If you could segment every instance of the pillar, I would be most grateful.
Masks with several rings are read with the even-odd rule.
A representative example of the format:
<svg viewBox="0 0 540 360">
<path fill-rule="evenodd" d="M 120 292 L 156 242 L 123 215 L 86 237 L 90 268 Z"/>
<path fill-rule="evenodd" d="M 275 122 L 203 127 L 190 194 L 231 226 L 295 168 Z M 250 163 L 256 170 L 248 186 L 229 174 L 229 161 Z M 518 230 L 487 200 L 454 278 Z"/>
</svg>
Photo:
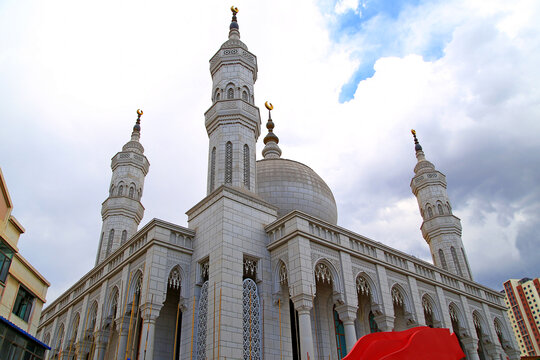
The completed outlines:
<svg viewBox="0 0 540 360">
<path fill-rule="evenodd" d="M 469 337 L 461 339 L 464 349 L 466 353 L 467 360 L 480 360 L 477 349 L 478 349 L 478 339 L 472 337 Z"/>
<path fill-rule="evenodd" d="M 298 322 L 300 337 L 300 344 L 301 354 L 300 358 L 304 360 L 312 359 L 315 359 L 315 357 L 312 331 L 311 314 L 311 310 L 313 307 L 312 298 L 311 294 L 299 294 L 292 299 L 296 310 L 298 311 Z"/>
<path fill-rule="evenodd" d="M 346 345 L 347 353 L 351 351 L 355 344 L 357 340 L 356 336 L 356 332 L 354 322 L 356 318 L 357 311 L 357 307 L 348 305 L 342 305 L 336 308 L 337 313 L 338 312 L 340 320 L 343 322 L 345 334 Z"/>
<path fill-rule="evenodd" d="M 116 326 L 119 330 L 119 336 L 118 340 L 117 349 L 115 352 L 117 360 L 118 359 L 123 359 L 125 356 L 127 345 L 128 336 L 128 332 L 129 318 L 127 319 L 117 319 L 116 322 Z"/>
<path fill-rule="evenodd" d="M 156 320 L 159 314 L 159 308 L 151 307 L 152 304 L 147 303 L 141 306 L 142 316 L 143 321 L 142 324 L 141 337 L 141 341 L 139 345 L 139 354 L 138 359 L 153 360 L 154 349 L 154 345 L 155 329 Z"/>
<path fill-rule="evenodd" d="M 376 322 L 379 329 L 380 330 L 384 332 L 391 331 L 393 330 L 394 324 L 394 316 L 389 316 L 385 314 L 380 314 L 373 317 Z"/>
</svg>

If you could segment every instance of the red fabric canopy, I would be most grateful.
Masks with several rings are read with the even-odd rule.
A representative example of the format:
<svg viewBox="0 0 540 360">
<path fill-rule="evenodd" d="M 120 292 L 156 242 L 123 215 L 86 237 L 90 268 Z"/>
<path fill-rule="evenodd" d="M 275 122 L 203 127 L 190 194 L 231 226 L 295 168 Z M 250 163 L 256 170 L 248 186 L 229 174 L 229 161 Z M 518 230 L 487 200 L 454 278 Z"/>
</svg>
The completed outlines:
<svg viewBox="0 0 540 360">
<path fill-rule="evenodd" d="M 461 349 L 457 337 L 453 332 L 451 335 L 449 329 L 423 327 L 417 327 L 399 332 L 382 332 L 369 334 L 359 339 L 349 354 L 342 360 L 431 360 L 435 359 L 440 360 L 458 360 L 462 359 L 466 356 Z"/>
</svg>

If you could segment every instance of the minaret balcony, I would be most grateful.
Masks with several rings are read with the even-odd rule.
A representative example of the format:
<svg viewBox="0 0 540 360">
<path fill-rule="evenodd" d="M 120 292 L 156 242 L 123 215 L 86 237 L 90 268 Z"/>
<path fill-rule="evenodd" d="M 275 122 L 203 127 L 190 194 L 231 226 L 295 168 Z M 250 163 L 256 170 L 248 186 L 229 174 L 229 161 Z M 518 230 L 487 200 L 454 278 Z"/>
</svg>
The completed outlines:
<svg viewBox="0 0 540 360">
<path fill-rule="evenodd" d="M 148 173 L 150 164 L 146 157 L 146 156 L 138 154 L 134 152 L 130 151 L 123 151 L 118 153 L 112 158 L 111 163 L 111 167 L 113 171 L 119 166 L 133 166 L 139 168 L 145 175 Z"/>
<path fill-rule="evenodd" d="M 258 138 L 261 130 L 261 123 L 259 109 L 255 106 L 244 100 L 240 99 L 217 100 L 205 113 L 205 124 L 208 134 L 211 134 L 218 126 L 228 124 L 241 123 L 251 129 L 255 132 L 255 137 Z"/>
<path fill-rule="evenodd" d="M 133 219 L 138 223 L 143 219 L 144 213 L 145 208 L 140 201 L 124 196 L 112 196 L 106 199 L 102 204 L 102 210 L 101 212 L 103 220 L 108 217 L 118 215 L 126 216 Z"/>
<path fill-rule="evenodd" d="M 238 45 L 238 46 L 222 48 L 211 58 L 210 63 L 210 72 L 213 78 L 215 74 L 223 65 L 236 64 L 240 63 L 247 68 L 250 69 L 253 74 L 253 81 L 255 82 L 257 78 L 257 73 L 258 69 L 256 56 L 245 49 Z"/>
<path fill-rule="evenodd" d="M 421 228 L 422 234 L 428 243 L 434 238 L 441 235 L 446 235 L 450 234 L 454 235 L 461 236 L 462 232 L 461 222 L 459 218 L 453 215 L 436 215 L 422 223 Z"/>
<path fill-rule="evenodd" d="M 446 189 L 447 188 L 447 184 L 445 175 L 438 171 L 432 171 L 432 172 L 420 174 L 412 178 L 410 185 L 414 195 L 417 196 L 418 192 L 422 189 L 428 186 L 441 186 Z"/>
</svg>

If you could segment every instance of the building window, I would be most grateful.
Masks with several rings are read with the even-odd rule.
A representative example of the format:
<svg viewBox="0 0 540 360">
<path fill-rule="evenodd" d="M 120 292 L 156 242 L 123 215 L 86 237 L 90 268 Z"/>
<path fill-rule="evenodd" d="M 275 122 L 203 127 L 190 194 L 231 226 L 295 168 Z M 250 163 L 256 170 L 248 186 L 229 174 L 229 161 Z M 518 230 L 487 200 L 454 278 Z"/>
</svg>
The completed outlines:
<svg viewBox="0 0 540 360">
<path fill-rule="evenodd" d="M 248 95 L 246 91 L 243 91 L 242 94 L 242 99 L 247 102 L 248 100 Z"/>
<path fill-rule="evenodd" d="M 439 215 L 443 215 L 443 209 L 441 204 L 438 204 L 437 206 Z"/>
<path fill-rule="evenodd" d="M 442 268 L 445 270 L 447 270 L 447 264 L 445 258 L 444 253 L 442 249 L 439 249 L 439 256 Z"/>
<path fill-rule="evenodd" d="M 261 343 L 261 315 L 260 302 L 256 283 L 250 278 L 246 278 L 243 282 L 243 345 L 243 359 L 259 360 L 262 358 L 261 353 L 262 348 Z"/>
<path fill-rule="evenodd" d="M 129 197 L 132 198 L 134 197 L 134 187 L 132 187 L 134 186 L 130 187 L 129 192 Z"/>
<path fill-rule="evenodd" d="M 120 185 L 118 189 L 118 193 L 117 194 L 118 196 L 122 196 L 123 190 L 123 185 Z"/>
<path fill-rule="evenodd" d="M 234 90 L 233 88 L 229 88 L 227 94 L 227 99 L 233 99 L 234 97 Z"/>
<path fill-rule="evenodd" d="M 12 312 L 16 315 L 23 320 L 27 322 L 30 316 L 35 297 L 28 291 L 24 287 L 20 286 L 19 289 Z"/>
<path fill-rule="evenodd" d="M 432 218 L 433 217 L 433 213 L 432 208 L 428 206 L 427 208 L 428 214 L 428 218 Z"/>
<path fill-rule="evenodd" d="M 244 146 L 244 186 L 248 189 L 250 189 L 250 160 L 249 147 L 246 143 Z"/>
<path fill-rule="evenodd" d="M 10 265 L 14 254 L 14 251 L 5 243 L 3 239 L 0 239 L 0 282 L 5 283 L 7 276 L 9 272 Z"/>
<path fill-rule="evenodd" d="M 227 141 L 226 145 L 225 164 L 225 183 L 228 184 L 232 184 L 232 143 Z"/>
<path fill-rule="evenodd" d="M 108 242 L 106 251 L 106 255 L 107 257 L 110 253 L 112 248 L 114 236 L 114 229 L 111 229 L 109 233 Z"/>
<path fill-rule="evenodd" d="M 127 238 L 127 231 L 125 230 L 123 230 L 121 237 L 121 244 L 124 244 L 126 242 Z"/>
<path fill-rule="evenodd" d="M 463 273 L 461 269 L 461 267 L 459 263 L 456 251 L 454 247 L 451 247 L 451 251 L 452 257 L 456 267 L 458 274 L 462 277 L 463 277 Z"/>
<path fill-rule="evenodd" d="M 211 155 L 211 160 L 210 179 L 210 191 L 213 191 L 215 186 L 215 169 L 216 153 L 216 149 L 215 146 L 212 150 Z"/>
</svg>

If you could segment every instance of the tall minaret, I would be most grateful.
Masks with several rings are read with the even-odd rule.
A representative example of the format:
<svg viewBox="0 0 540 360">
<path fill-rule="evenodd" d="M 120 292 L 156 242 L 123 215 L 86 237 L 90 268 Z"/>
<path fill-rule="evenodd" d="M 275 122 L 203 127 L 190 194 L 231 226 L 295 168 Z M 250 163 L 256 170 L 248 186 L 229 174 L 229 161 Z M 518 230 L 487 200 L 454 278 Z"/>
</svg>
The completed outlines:
<svg viewBox="0 0 540 360">
<path fill-rule="evenodd" d="M 132 236 L 136 233 L 138 226 L 144 215 L 144 208 L 141 202 L 145 177 L 148 172 L 150 163 L 144 154 L 144 149 L 140 142 L 140 120 L 143 113 L 141 109 L 137 110 L 138 117 L 134 126 L 130 141 L 123 146 L 122 151 L 117 153 L 112 159 L 111 163 L 112 173 L 109 196 L 102 204 L 102 218 L 103 222 L 98 251 L 96 258 L 96 266 L 100 263 Z"/>
<path fill-rule="evenodd" d="M 210 60 L 210 70 L 213 82 L 211 99 L 213 103 L 205 114 L 205 123 L 209 139 L 209 148 L 207 194 L 224 184 L 243 188 L 255 193 L 256 185 L 256 142 L 260 134 L 261 123 L 259 110 L 254 104 L 254 86 L 257 76 L 257 61 L 255 55 L 249 52 L 247 47 L 240 39 L 239 28 L 236 15 L 239 10 L 232 6 L 232 21 L 230 25 L 229 38 Z"/>
<path fill-rule="evenodd" d="M 423 221 L 421 228 L 423 236 L 430 248 L 434 264 L 457 275 L 472 280 L 472 276 L 461 238 L 462 230 L 460 219 L 453 215 L 446 189 L 447 185 L 445 175 L 435 169 L 434 165 L 426 159 L 422 148 L 417 139 L 415 130 L 412 130 L 415 146 L 417 163 L 414 169 L 415 175 L 410 184 L 413 194 L 416 196 Z"/>
</svg>

